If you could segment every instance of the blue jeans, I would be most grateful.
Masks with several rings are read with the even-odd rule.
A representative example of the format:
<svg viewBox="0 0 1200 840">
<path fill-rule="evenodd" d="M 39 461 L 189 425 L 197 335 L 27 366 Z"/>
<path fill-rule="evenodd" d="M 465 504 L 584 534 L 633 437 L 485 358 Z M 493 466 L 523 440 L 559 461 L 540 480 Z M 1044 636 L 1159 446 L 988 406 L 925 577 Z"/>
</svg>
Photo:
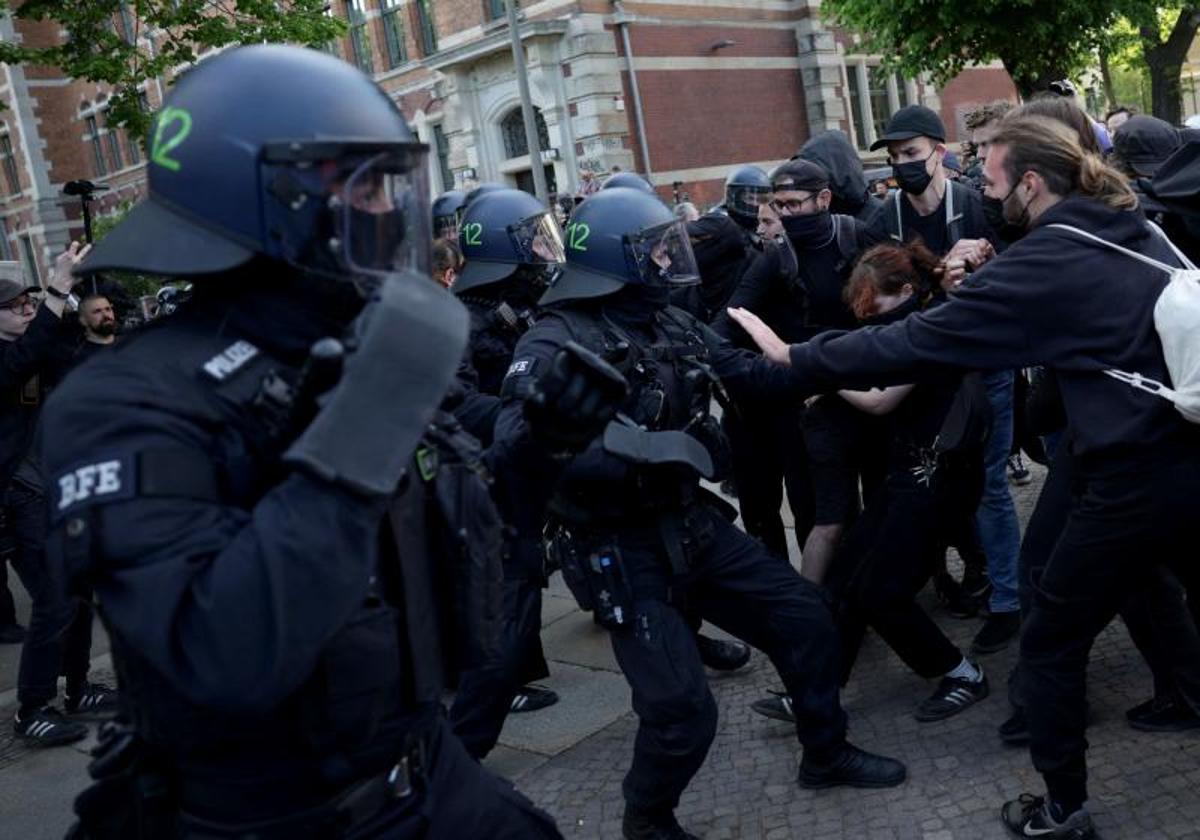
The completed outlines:
<svg viewBox="0 0 1200 840">
<path fill-rule="evenodd" d="M 985 375 L 984 380 L 993 413 L 993 428 L 985 454 L 985 481 L 983 495 L 976 516 L 982 547 L 987 558 L 988 572 L 993 588 L 988 608 L 995 613 L 1019 611 L 1017 562 L 1020 546 L 1020 527 L 1008 484 L 1007 463 L 1013 440 L 1013 374 L 1010 370 Z"/>
</svg>

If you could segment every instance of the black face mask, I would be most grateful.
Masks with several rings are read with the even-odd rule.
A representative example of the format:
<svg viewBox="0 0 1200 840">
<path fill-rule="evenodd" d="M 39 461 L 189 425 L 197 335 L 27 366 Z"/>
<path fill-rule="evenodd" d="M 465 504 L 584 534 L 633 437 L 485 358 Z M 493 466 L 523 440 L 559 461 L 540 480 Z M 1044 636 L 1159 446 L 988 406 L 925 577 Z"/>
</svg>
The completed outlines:
<svg viewBox="0 0 1200 840">
<path fill-rule="evenodd" d="M 928 172 L 927 165 L 929 158 L 892 165 L 894 178 L 902 190 L 914 195 L 920 195 L 927 189 L 932 180 L 932 175 Z"/>
<path fill-rule="evenodd" d="M 813 214 L 786 216 L 781 217 L 782 224 L 789 238 L 799 250 L 812 250 L 824 246 L 832 239 L 833 233 L 832 216 L 828 210 L 823 210 Z"/>
<path fill-rule="evenodd" d="M 1009 223 L 1003 214 L 1004 200 L 983 195 L 982 200 L 982 207 L 985 218 L 995 233 L 1004 241 L 1010 243 L 1017 241 L 1026 233 L 1025 229 Z"/>
<path fill-rule="evenodd" d="M 894 323 L 902 320 L 921 309 L 921 302 L 915 293 L 903 302 L 888 312 L 870 316 L 862 321 L 863 326 L 882 326 Z"/>
</svg>

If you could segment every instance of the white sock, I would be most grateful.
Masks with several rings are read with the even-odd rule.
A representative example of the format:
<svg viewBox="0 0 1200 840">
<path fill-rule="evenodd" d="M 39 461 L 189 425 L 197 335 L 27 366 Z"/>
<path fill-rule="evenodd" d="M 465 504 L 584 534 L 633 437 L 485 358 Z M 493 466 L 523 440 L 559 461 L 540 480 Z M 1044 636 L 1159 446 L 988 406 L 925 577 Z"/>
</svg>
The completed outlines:
<svg viewBox="0 0 1200 840">
<path fill-rule="evenodd" d="M 945 675 L 950 678 L 965 679 L 974 682 L 980 682 L 983 677 L 982 671 L 977 666 L 970 662 L 967 658 L 963 657 L 959 665 Z"/>
</svg>

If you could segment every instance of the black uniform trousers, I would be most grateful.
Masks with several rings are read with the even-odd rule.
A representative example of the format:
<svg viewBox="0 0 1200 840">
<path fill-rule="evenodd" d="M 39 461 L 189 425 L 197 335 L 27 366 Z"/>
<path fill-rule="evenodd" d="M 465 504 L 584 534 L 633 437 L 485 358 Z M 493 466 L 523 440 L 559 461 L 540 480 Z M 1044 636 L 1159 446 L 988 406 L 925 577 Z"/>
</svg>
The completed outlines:
<svg viewBox="0 0 1200 840">
<path fill-rule="evenodd" d="M 1086 801 L 1085 683 L 1087 662 L 1094 639 L 1118 613 L 1132 592 L 1141 587 L 1156 564 L 1174 564 L 1182 579 L 1189 582 L 1197 572 L 1193 529 L 1195 500 L 1200 494 L 1200 445 L 1192 442 L 1114 458 L 1109 452 L 1078 460 L 1075 491 L 1066 521 L 1040 574 L 1032 574 L 1030 606 L 1023 628 L 1020 647 L 1021 695 L 1029 724 L 1033 764 L 1044 777 L 1050 796 L 1070 809 Z"/>
<path fill-rule="evenodd" d="M 611 632 L 611 642 L 618 662 L 632 690 L 632 703 L 639 720 L 632 764 L 622 786 L 629 808 L 652 812 L 673 811 L 687 785 L 703 763 L 716 731 L 717 711 L 692 632 L 680 608 L 696 609 L 706 620 L 768 654 L 795 704 L 799 741 L 818 755 L 830 752 L 844 742 L 846 719 L 838 698 L 836 640 L 827 594 L 711 510 L 715 531 L 711 543 L 694 557 L 688 573 L 674 577 L 656 529 L 623 528 L 617 539 L 635 599 L 632 625 Z"/>
<path fill-rule="evenodd" d="M 68 593 L 65 569 L 45 551 L 47 524 L 45 496 L 15 480 L 9 486 L 5 498 L 8 522 L 15 545 L 12 563 L 31 597 L 31 616 L 21 655 L 18 678 L 18 701 L 23 708 L 32 708 L 51 702 L 57 694 L 57 681 L 60 674 L 65 675 L 68 691 L 82 687 L 89 671 L 93 613 L 89 602 Z"/>
<path fill-rule="evenodd" d="M 746 532 L 762 541 L 767 548 L 781 558 L 789 558 L 785 531 L 781 514 L 784 489 L 795 521 L 795 534 L 801 548 L 814 522 L 814 497 L 807 467 L 807 457 L 801 432 L 798 408 L 786 403 L 741 402 L 737 411 L 723 414 L 722 424 L 728 438 L 732 456 L 734 484 L 738 494 L 738 505 Z"/>
</svg>

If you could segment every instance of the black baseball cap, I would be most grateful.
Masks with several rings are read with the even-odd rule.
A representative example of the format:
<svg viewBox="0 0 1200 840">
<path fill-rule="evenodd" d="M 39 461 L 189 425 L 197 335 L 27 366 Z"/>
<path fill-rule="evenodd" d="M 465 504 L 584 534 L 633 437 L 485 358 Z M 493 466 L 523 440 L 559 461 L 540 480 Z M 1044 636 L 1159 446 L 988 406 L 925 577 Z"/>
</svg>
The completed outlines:
<svg viewBox="0 0 1200 840">
<path fill-rule="evenodd" d="M 936 112 L 929 108 L 921 105 L 909 105 L 894 113 L 888 121 L 882 135 L 871 145 L 870 150 L 874 151 L 885 146 L 888 142 L 905 140 L 921 136 L 929 137 L 943 143 L 946 137 L 944 124 Z"/>
<path fill-rule="evenodd" d="M 781 165 L 772 173 L 771 178 L 772 189 L 777 190 L 783 189 L 819 192 L 830 187 L 830 179 L 828 173 L 821 165 L 802 158 L 796 158 Z"/>
<path fill-rule="evenodd" d="M 1115 153 L 1139 175 L 1145 177 L 1153 177 L 1162 165 L 1182 145 L 1179 131 L 1168 122 L 1148 115 L 1137 115 L 1130 118 L 1118 128 L 1112 139 Z"/>
<path fill-rule="evenodd" d="M 40 286 L 29 284 L 23 263 L 16 261 L 0 261 L 0 305 L 6 304 L 14 300 L 23 294 L 39 292 Z"/>
</svg>

